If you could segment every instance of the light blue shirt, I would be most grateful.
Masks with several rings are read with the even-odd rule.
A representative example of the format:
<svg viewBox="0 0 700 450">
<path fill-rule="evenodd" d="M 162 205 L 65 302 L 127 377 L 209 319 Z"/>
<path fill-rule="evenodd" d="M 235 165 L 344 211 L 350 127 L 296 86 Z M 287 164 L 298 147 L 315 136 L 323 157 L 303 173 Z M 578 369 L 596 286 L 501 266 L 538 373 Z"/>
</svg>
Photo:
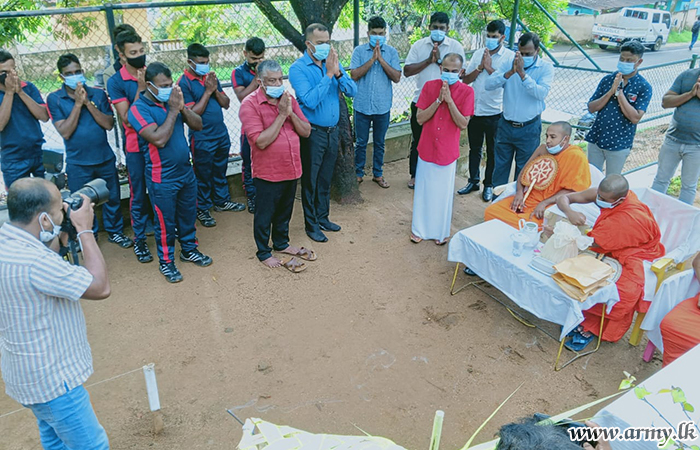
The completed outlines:
<svg viewBox="0 0 700 450">
<path fill-rule="evenodd" d="M 357 86 L 357 94 L 354 100 L 354 110 L 366 115 L 377 115 L 384 114 L 390 111 L 392 105 L 393 93 L 392 83 L 379 61 L 375 61 L 366 74 L 356 82 Z M 374 49 L 368 44 L 364 44 L 355 48 L 352 55 L 350 71 L 362 66 L 372 58 Z M 385 44 L 381 48 L 382 57 L 388 65 L 397 70 L 401 70 L 397 49 Z"/>
<path fill-rule="evenodd" d="M 508 79 L 503 75 L 512 68 L 514 56 L 504 60 L 496 71 L 487 81 L 485 90 L 493 90 L 504 87 L 503 104 L 503 117 L 507 120 L 517 122 L 526 122 L 541 114 L 545 109 L 545 99 L 549 93 L 554 74 L 554 68 L 552 64 L 538 57 L 533 65 L 525 70 L 526 77 L 523 81 L 520 76 L 515 74 Z"/>
<path fill-rule="evenodd" d="M 341 66 L 340 69 L 342 74 L 341 78 L 327 77 L 325 59 L 321 67 L 317 66 L 307 52 L 295 61 L 289 69 L 289 80 L 295 92 L 302 111 L 308 120 L 313 124 L 324 127 L 336 126 L 339 119 L 339 93 L 341 92 L 349 97 L 354 97 L 357 89 L 355 82 L 350 78 Z"/>
</svg>

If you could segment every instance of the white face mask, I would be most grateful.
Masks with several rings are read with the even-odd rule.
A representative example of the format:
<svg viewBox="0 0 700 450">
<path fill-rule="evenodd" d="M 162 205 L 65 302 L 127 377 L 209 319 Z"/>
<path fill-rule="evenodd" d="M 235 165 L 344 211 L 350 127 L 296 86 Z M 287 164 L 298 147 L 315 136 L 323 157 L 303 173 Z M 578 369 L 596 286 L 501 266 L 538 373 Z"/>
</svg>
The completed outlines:
<svg viewBox="0 0 700 450">
<path fill-rule="evenodd" d="M 56 226 L 49 215 L 45 212 L 40 214 L 38 219 L 41 229 L 39 237 L 40 241 L 44 243 L 48 243 L 52 241 L 60 234 L 61 228 L 60 226 Z M 43 216 L 47 217 L 52 226 L 52 231 L 46 231 L 41 221 Z"/>
<path fill-rule="evenodd" d="M 553 147 L 547 147 L 547 151 L 551 154 L 554 155 L 560 153 L 563 149 L 563 141 L 566 140 L 567 136 L 565 136 L 558 145 L 557 145 Z"/>
</svg>

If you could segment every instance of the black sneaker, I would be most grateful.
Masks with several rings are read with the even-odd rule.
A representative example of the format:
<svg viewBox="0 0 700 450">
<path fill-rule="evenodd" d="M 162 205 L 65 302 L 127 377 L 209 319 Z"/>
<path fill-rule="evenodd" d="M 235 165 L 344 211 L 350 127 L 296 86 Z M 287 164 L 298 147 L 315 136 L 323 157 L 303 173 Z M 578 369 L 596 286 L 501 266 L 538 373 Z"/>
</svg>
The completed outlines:
<svg viewBox="0 0 700 450">
<path fill-rule="evenodd" d="M 247 201 L 247 205 L 249 213 L 254 214 L 255 212 L 256 205 L 255 200 L 254 198 L 248 198 Z"/>
<path fill-rule="evenodd" d="M 209 266 L 213 263 L 213 259 L 209 256 L 202 254 L 197 248 L 189 252 L 181 251 L 180 256 L 180 260 L 184 262 L 189 262 L 193 263 L 198 266 L 203 267 Z"/>
<path fill-rule="evenodd" d="M 134 252 L 139 262 L 143 263 L 147 263 L 153 261 L 153 257 L 149 249 L 145 240 L 138 240 L 134 242 Z"/>
<path fill-rule="evenodd" d="M 216 222 L 214 218 L 213 218 L 208 210 L 198 210 L 197 213 L 197 218 L 204 227 L 212 227 L 216 226 Z"/>
<path fill-rule="evenodd" d="M 175 283 L 179 282 L 183 280 L 183 276 L 182 275 L 177 268 L 175 264 L 171 262 L 172 263 L 161 263 L 159 268 L 160 272 L 164 275 L 167 281 L 171 283 Z"/>
<path fill-rule="evenodd" d="M 122 233 L 113 233 L 109 235 L 108 241 L 112 243 L 116 244 L 123 248 L 131 248 L 134 242 Z"/>
<path fill-rule="evenodd" d="M 246 205 L 236 202 L 228 201 L 221 205 L 216 205 L 213 207 L 214 211 L 220 212 L 225 211 L 232 211 L 237 212 L 242 211 L 246 209 Z"/>
</svg>

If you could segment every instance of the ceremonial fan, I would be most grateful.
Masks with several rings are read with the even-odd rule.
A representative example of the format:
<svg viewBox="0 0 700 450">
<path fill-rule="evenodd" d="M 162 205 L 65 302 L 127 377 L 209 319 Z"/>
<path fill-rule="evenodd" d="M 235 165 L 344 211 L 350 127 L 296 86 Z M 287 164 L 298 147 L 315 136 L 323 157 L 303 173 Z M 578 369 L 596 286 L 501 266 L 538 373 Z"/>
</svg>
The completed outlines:
<svg viewBox="0 0 700 450">
<path fill-rule="evenodd" d="M 536 158 L 527 164 L 522 171 L 520 179 L 522 185 L 528 187 L 527 191 L 523 199 L 523 205 L 534 188 L 540 191 L 546 189 L 554 180 L 558 171 L 558 164 L 556 159 L 550 155 L 544 155 Z"/>
</svg>

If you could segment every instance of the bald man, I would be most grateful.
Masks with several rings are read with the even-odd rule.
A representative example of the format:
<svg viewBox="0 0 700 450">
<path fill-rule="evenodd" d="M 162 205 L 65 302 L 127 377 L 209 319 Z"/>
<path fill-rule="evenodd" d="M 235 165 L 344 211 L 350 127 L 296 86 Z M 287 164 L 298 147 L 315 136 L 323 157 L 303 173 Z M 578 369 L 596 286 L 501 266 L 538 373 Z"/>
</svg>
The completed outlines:
<svg viewBox="0 0 700 450">
<path fill-rule="evenodd" d="M 570 193 L 581 191 L 591 186 L 591 180 L 590 171 L 586 155 L 579 146 L 571 145 L 572 127 L 568 122 L 555 122 L 548 127 L 546 133 L 546 142 L 538 147 L 528 161 L 529 162 L 543 155 L 551 155 L 557 160 L 558 170 L 554 181 L 543 190 L 533 189 L 526 201 L 523 200 L 527 189 L 521 182 L 520 177 L 516 182 L 517 186 L 515 195 L 492 204 L 485 211 L 484 216 L 485 220 L 498 219 L 516 228 L 520 219 L 537 222 L 541 226 L 546 208 L 556 203 L 557 199 Z"/>
<path fill-rule="evenodd" d="M 631 325 L 635 310 L 646 313 L 650 303 L 643 301 L 644 285 L 643 260 L 652 261 L 663 256 L 665 252 L 659 227 L 650 209 L 638 199 L 634 192 L 630 191 L 627 180 L 622 175 L 609 175 L 602 180 L 599 187 L 560 197 L 557 201 L 557 205 L 566 215 L 569 221 L 575 225 L 585 225 L 585 216 L 571 208 L 572 204 L 596 203 L 602 211 L 589 235 L 594 239 L 592 250 L 618 260 L 623 268 L 617 286 L 620 300 L 605 317 L 602 340 L 614 342 L 622 338 Z M 604 304 L 600 304 L 584 312 L 584 321 L 578 329 L 571 332 L 572 340 L 566 344 L 571 350 L 579 351 L 586 347 L 591 340 L 600 333 L 600 323 Z"/>
</svg>

